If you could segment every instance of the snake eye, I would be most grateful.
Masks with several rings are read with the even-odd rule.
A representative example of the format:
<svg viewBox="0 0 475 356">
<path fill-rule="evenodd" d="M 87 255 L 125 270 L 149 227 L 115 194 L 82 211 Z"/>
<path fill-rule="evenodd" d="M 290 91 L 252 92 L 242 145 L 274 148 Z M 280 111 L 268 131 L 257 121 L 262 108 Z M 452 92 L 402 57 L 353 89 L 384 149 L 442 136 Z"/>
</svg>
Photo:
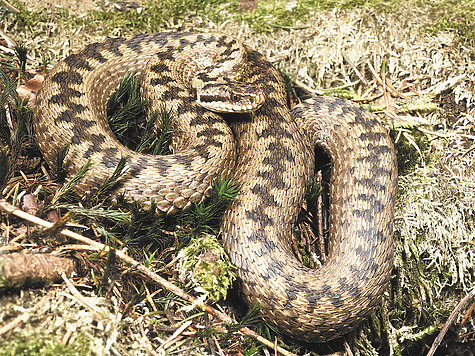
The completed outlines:
<svg viewBox="0 0 475 356">
<path fill-rule="evenodd" d="M 241 95 L 237 94 L 231 94 L 231 99 L 233 102 L 237 102 L 237 101 L 241 100 Z"/>
</svg>

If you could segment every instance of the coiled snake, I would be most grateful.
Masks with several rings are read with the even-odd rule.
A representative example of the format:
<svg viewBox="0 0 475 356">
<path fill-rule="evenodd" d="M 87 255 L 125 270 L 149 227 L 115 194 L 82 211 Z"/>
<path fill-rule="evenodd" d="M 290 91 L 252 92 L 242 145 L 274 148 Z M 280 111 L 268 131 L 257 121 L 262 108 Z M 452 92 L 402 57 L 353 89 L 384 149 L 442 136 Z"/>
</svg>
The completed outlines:
<svg viewBox="0 0 475 356">
<path fill-rule="evenodd" d="M 328 98 L 312 98 L 301 103 L 290 112 L 287 107 L 285 89 L 280 74 L 261 54 L 244 46 L 231 37 L 217 34 L 163 33 L 139 35 L 128 39 L 112 39 L 90 45 L 58 64 L 44 83 L 38 95 L 34 125 L 41 151 L 49 164 L 53 166 L 58 150 L 71 143 L 65 162 L 71 175 L 89 159 L 93 162 L 91 170 L 78 189 L 85 193 L 101 184 L 114 170 L 121 156 L 127 157 L 128 174 L 121 182 L 120 191 L 147 204 L 152 198 L 163 213 L 172 213 L 204 199 L 216 174 L 232 174 L 240 183 L 240 194 L 225 213 L 221 229 L 225 248 L 237 268 L 244 295 L 249 303 L 260 303 L 264 316 L 281 330 L 301 340 L 325 341 L 346 333 L 372 312 L 389 281 L 393 258 L 392 225 L 397 176 L 394 151 L 386 130 L 367 112 L 342 99 Z M 174 153 L 166 156 L 154 156 L 136 153 L 122 146 L 113 135 L 105 119 L 105 104 L 124 76 L 131 68 L 143 73 L 143 93 L 154 100 L 152 111 L 164 104 L 177 120 L 175 131 L 181 133 L 173 142 Z M 291 234 L 313 170 L 315 144 L 323 146 L 332 157 L 332 174 L 330 192 L 330 252 L 326 263 L 319 269 L 307 269 L 297 261 L 290 247 Z M 207 109 L 228 112 L 242 112 L 226 122 L 217 114 Z"/>
</svg>

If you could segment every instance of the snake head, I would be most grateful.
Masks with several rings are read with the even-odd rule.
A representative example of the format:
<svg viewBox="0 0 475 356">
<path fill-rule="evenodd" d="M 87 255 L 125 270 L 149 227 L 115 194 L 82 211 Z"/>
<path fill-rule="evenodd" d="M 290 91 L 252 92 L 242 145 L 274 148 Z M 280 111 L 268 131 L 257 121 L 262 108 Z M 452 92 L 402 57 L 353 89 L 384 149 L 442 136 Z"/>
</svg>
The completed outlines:
<svg viewBox="0 0 475 356">
<path fill-rule="evenodd" d="M 221 113 L 246 113 L 255 111 L 261 107 L 265 100 L 264 92 L 258 87 L 252 85 L 212 82 L 214 83 L 207 83 L 199 89 L 196 89 L 197 103 L 203 107 L 211 111 Z"/>
</svg>

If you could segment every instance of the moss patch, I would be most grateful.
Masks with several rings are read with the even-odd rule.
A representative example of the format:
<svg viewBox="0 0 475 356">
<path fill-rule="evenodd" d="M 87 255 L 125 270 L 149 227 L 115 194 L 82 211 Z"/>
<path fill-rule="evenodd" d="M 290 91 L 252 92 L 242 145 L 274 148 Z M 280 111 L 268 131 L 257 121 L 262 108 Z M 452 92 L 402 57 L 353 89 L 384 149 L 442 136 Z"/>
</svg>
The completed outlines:
<svg viewBox="0 0 475 356">
<path fill-rule="evenodd" d="M 196 291 L 202 295 L 204 299 L 209 299 L 211 302 L 226 298 L 229 287 L 231 287 L 236 278 L 235 268 L 231 263 L 223 248 L 214 236 L 210 235 L 204 235 L 192 241 L 190 245 L 182 249 L 178 256 L 177 264 L 180 280 L 186 284 L 191 283 L 194 287 Z"/>
<path fill-rule="evenodd" d="M 19 355 L 38 356 L 73 356 L 92 355 L 93 351 L 89 347 L 89 343 L 87 339 L 82 336 L 78 337 L 75 343 L 71 345 L 65 345 L 53 339 L 49 336 L 43 335 L 25 336 L 27 335 L 17 335 L 2 346 L 0 348 L 0 356 L 15 356 Z"/>
</svg>

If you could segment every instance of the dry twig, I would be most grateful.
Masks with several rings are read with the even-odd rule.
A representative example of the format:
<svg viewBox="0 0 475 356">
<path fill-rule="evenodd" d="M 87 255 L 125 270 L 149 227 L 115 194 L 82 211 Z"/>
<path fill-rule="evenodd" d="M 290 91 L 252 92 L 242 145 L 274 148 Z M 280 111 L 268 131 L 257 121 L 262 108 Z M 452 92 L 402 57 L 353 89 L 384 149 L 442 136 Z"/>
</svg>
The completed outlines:
<svg viewBox="0 0 475 356">
<path fill-rule="evenodd" d="M 71 291 L 72 295 L 67 297 L 71 297 L 84 307 L 94 312 L 99 313 L 99 310 L 93 305 L 88 302 L 84 297 L 77 289 L 65 274 L 63 273 L 61 276 L 69 290 Z"/>
<path fill-rule="evenodd" d="M 173 343 L 176 338 L 187 328 L 192 324 L 192 320 L 190 320 L 181 325 L 156 351 L 169 348 Z"/>
<path fill-rule="evenodd" d="M 450 326 L 454 321 L 456 317 L 459 313 L 461 309 L 471 298 L 475 297 L 475 287 L 462 299 L 453 311 L 445 323 L 443 327 L 434 341 L 427 355 L 428 356 L 432 356 L 435 352 L 438 347 L 441 343 L 447 331 Z"/>
<path fill-rule="evenodd" d="M 11 11 L 16 12 L 17 12 L 17 13 L 21 11 L 19 10 L 12 5 L 10 4 L 5 0 L 1 0 L 1 2 L 5 4 L 5 6 L 11 10 Z"/>
<path fill-rule="evenodd" d="M 0 255 L 0 278 L 3 282 L 0 284 L 0 288 L 23 287 L 21 286 L 32 285 L 42 283 L 50 283 L 60 279 L 63 273 L 69 275 L 76 269 L 73 259 L 60 257 L 50 254 L 35 254 L 9 253 L 11 254 Z"/>
</svg>

